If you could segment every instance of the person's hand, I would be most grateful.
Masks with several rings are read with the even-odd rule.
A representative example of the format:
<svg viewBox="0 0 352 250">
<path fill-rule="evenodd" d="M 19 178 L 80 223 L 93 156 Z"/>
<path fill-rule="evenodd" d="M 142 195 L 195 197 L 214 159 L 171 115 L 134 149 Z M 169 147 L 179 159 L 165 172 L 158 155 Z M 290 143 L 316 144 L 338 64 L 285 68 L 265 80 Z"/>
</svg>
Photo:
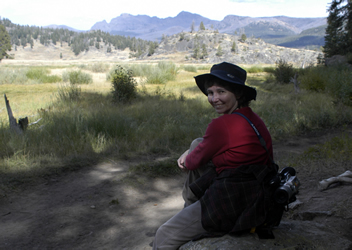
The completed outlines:
<svg viewBox="0 0 352 250">
<path fill-rule="evenodd" d="M 187 170 L 185 163 L 186 158 L 189 152 L 189 150 L 186 150 L 179 158 L 177 161 L 179 167 L 184 170 Z"/>
</svg>

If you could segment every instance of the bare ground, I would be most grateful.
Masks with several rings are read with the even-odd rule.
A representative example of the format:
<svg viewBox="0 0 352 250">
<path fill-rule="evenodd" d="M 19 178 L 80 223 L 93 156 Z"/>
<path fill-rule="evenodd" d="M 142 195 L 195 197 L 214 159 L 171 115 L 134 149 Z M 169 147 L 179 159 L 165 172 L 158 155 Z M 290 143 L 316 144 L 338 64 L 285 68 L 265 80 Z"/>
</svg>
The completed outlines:
<svg viewBox="0 0 352 250">
<path fill-rule="evenodd" d="M 184 176 L 180 175 L 169 178 L 160 178 L 150 179 L 142 175 L 132 175 L 128 170 L 133 163 L 124 161 L 108 161 L 95 166 L 43 179 L 39 182 L 11 192 L 0 191 L 0 249 L 149 249 L 156 229 L 164 222 L 184 207 L 181 195 Z M 335 185 L 323 192 L 317 190 L 317 185 L 320 180 L 338 175 L 351 168 L 351 162 L 339 163 L 332 166 L 307 166 L 297 173 L 302 184 L 298 198 L 301 204 L 287 213 L 275 235 L 279 236 L 283 231 L 282 238 L 294 236 L 293 240 L 282 243 L 278 240 L 273 241 L 270 246 L 256 248 L 259 249 L 352 249 L 352 209 L 352 185 Z M 309 147 L 327 140 L 340 133 L 340 131 L 324 131 L 274 143 L 275 158 L 280 160 L 298 155 Z M 53 47 L 46 53 L 34 50 L 29 53 L 23 49 L 16 51 L 17 62 L 3 59 L 2 63 L 29 63 L 31 58 L 36 66 L 41 59 L 45 65 L 49 59 L 44 54 L 57 58 L 62 51 L 64 60 L 56 59 L 55 63 L 70 64 L 76 60 L 71 51 L 64 51 Z M 86 60 L 97 61 L 107 59 L 92 52 L 84 56 Z M 128 54 L 128 50 L 114 57 L 124 59 Z M 302 243 L 301 238 L 311 238 L 311 244 Z M 346 130 L 351 135 L 352 128 Z"/>
<path fill-rule="evenodd" d="M 18 192 L 2 193 L 0 199 L 0 249 L 151 249 L 150 244 L 156 230 L 159 226 L 183 207 L 181 192 L 184 176 L 182 175 L 171 178 L 161 178 L 149 179 L 141 175 L 133 175 L 127 170 L 132 163 L 120 161 L 118 162 L 109 161 L 96 166 L 45 179 L 35 185 L 27 186 L 25 190 Z M 339 175 L 342 171 L 351 168 L 347 162 L 344 166 L 337 166 L 329 171 L 319 171 L 309 174 L 309 166 L 306 171 L 300 171 L 298 175 L 302 185 L 297 199 L 302 203 L 285 215 L 281 228 L 287 228 L 288 223 L 292 222 L 310 227 L 310 233 L 323 240 L 325 236 L 321 234 L 321 228 L 337 241 L 332 243 L 339 247 L 334 249 L 352 249 L 351 221 L 352 215 L 351 209 L 352 199 L 350 195 L 352 191 L 352 185 L 335 185 L 322 192 L 317 189 L 318 182 L 323 178 Z M 302 152 L 309 147 L 335 136 L 338 132 L 327 133 L 323 132 L 290 139 L 274 144 L 276 158 L 286 154 L 294 155 Z M 291 244 L 292 249 L 331 249 L 323 247 L 318 241 L 315 247 L 300 247 L 298 241 Z M 307 232 L 301 231 L 302 237 L 307 236 Z M 351 129 L 346 131 L 351 134 Z"/>
</svg>

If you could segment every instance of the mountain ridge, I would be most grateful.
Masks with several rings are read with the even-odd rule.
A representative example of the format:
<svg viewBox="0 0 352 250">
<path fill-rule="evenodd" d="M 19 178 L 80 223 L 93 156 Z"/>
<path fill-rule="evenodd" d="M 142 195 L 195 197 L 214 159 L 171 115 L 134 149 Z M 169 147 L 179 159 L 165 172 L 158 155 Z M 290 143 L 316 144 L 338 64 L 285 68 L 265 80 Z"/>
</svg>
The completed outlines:
<svg viewBox="0 0 352 250">
<path fill-rule="evenodd" d="M 182 11 L 176 17 L 159 18 L 155 16 L 151 17 L 147 15 L 133 15 L 125 13 L 112 19 L 109 23 L 105 20 L 95 23 L 90 30 L 99 30 L 110 33 L 114 35 L 128 35 L 147 40 L 156 41 L 161 41 L 163 36 L 170 36 L 185 31 L 198 30 L 202 21 L 205 28 L 209 30 L 216 30 L 221 33 L 232 34 L 242 33 L 248 36 L 253 36 L 275 44 L 284 44 L 288 39 L 288 37 L 294 37 L 309 29 L 315 28 L 327 25 L 327 18 L 323 17 L 319 18 L 300 18 L 283 16 L 263 17 L 255 17 L 231 15 L 225 16 L 223 20 L 219 21 L 209 19 L 198 14 Z M 320 33 L 308 38 L 314 44 L 310 44 L 316 48 L 324 45 L 323 39 L 325 32 Z M 291 41 L 292 46 L 300 49 L 300 44 L 296 44 Z M 303 39 L 306 47 L 308 39 Z M 276 40 L 269 40 L 275 36 Z M 296 41 L 302 39 L 300 36 Z"/>
</svg>

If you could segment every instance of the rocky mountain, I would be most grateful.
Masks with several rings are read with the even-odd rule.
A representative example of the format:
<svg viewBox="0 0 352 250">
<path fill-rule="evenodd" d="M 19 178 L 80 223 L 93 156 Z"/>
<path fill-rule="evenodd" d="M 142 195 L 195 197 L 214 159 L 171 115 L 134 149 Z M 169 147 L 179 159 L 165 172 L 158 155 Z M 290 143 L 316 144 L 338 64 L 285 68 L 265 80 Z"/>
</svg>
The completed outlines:
<svg viewBox="0 0 352 250">
<path fill-rule="evenodd" d="M 136 15 L 124 14 L 112 19 L 109 24 L 104 20 L 93 25 L 91 30 L 102 30 L 111 34 L 131 36 L 147 40 L 157 41 L 161 41 L 163 36 L 170 36 L 178 33 L 191 31 L 192 25 L 194 30 L 198 30 L 202 21 L 207 30 L 215 30 L 220 33 L 233 34 L 246 34 L 247 37 L 253 37 L 260 38 L 267 42 L 283 46 L 297 48 L 315 48 L 324 45 L 324 41 L 325 29 L 327 21 L 325 17 L 319 18 L 296 18 L 283 16 L 269 17 L 259 17 L 255 18 L 243 16 L 229 15 L 225 17 L 222 21 L 217 21 L 206 18 L 200 15 L 182 11 L 176 17 L 161 18 L 144 15 Z M 318 29 L 319 32 L 306 34 L 307 30 Z"/>
<path fill-rule="evenodd" d="M 239 35 L 232 35 L 210 30 L 204 30 L 193 32 L 183 32 L 168 36 L 164 36 L 162 40 L 152 56 L 148 56 L 146 52 L 140 55 L 138 59 L 151 60 L 171 60 L 175 61 L 175 58 L 182 56 L 185 63 L 205 63 L 212 64 L 226 61 L 237 64 L 248 64 L 252 65 L 263 64 L 275 64 L 279 60 L 283 60 L 296 66 L 302 67 L 317 63 L 317 58 L 322 56 L 322 52 L 315 50 L 310 50 L 284 47 L 266 43 L 263 39 L 252 37 L 244 39 Z"/>
</svg>

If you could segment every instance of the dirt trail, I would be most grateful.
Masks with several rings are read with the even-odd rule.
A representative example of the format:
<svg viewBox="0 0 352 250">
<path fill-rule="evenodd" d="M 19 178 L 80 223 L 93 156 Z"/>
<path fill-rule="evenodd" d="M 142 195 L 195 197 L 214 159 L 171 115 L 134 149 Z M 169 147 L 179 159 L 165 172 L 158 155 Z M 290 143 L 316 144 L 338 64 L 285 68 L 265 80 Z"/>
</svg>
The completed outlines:
<svg viewBox="0 0 352 250">
<path fill-rule="evenodd" d="M 164 222 L 184 207 L 181 195 L 184 175 L 167 178 L 149 179 L 142 176 L 130 176 L 128 169 L 130 163 L 121 161 L 104 163 L 90 168 L 68 173 L 46 180 L 34 186 L 29 186 L 25 191 L 9 193 L 0 197 L 0 249 L 152 249 L 149 245 L 157 228 Z M 299 177 L 302 183 L 300 194 L 298 198 L 303 204 L 285 220 L 316 220 L 316 223 L 323 225 L 336 235 L 336 239 L 343 238 L 352 241 L 350 231 L 352 198 L 350 196 L 352 185 L 337 186 L 323 192 L 318 191 L 316 186 L 322 174 L 307 176 L 302 172 Z M 274 144 L 274 148 L 276 156 L 286 153 L 299 153 L 308 147 L 332 137 L 335 133 L 325 133 L 297 138 L 292 138 L 284 142 L 278 142 Z M 340 207 L 336 216 L 323 214 L 315 214 L 311 211 L 335 211 Z M 343 168 L 347 169 L 351 167 L 347 164 Z M 343 173 L 338 172 L 328 177 Z"/>
<path fill-rule="evenodd" d="M 180 194 L 182 187 L 182 177 L 174 178 L 146 180 L 142 178 L 128 180 L 127 175 L 128 163 L 122 162 L 116 162 L 102 164 L 92 168 L 70 173 L 47 181 L 36 186 L 30 187 L 24 192 L 8 194 L 0 199 L 0 214 L 1 218 L 0 237 L 0 249 L 150 249 L 149 243 L 153 240 L 153 235 L 158 226 L 182 208 L 182 200 Z M 138 183 L 128 183 L 134 180 Z"/>
</svg>

